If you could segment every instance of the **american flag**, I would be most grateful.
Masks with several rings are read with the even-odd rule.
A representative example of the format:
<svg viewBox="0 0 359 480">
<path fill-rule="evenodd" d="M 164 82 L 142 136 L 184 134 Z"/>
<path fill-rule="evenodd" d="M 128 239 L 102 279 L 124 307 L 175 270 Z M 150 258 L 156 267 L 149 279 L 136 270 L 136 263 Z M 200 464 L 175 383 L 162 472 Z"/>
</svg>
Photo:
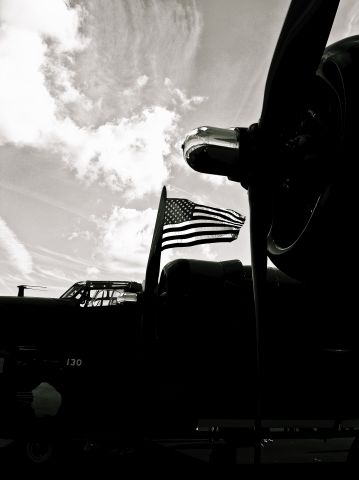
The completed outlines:
<svg viewBox="0 0 359 480">
<path fill-rule="evenodd" d="M 239 231 L 245 221 L 245 217 L 233 210 L 215 208 L 197 204 L 186 199 L 174 198 L 166 199 L 162 237 L 161 250 L 176 247 L 190 246 L 198 244 L 218 242 L 229 242 L 235 240 L 238 236 Z"/>
</svg>

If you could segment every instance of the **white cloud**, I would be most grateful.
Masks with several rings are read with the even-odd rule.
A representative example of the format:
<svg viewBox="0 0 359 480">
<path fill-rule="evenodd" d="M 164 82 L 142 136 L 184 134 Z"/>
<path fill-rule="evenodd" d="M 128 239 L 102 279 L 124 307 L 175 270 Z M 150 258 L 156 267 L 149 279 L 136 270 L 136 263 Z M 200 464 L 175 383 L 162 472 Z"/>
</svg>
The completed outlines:
<svg viewBox="0 0 359 480">
<path fill-rule="evenodd" d="M 127 275 L 135 276 L 139 279 L 143 279 L 150 249 L 156 216 L 156 210 L 149 208 L 143 211 L 118 207 L 115 207 L 108 218 L 96 219 L 100 238 L 96 257 L 110 270 L 119 272 L 122 276 Z"/>
<path fill-rule="evenodd" d="M 217 261 L 220 259 L 218 253 L 218 243 L 217 247 L 213 245 L 207 244 L 202 244 L 189 247 L 179 247 L 175 248 L 167 249 L 162 252 L 161 258 L 161 262 L 160 271 L 168 263 L 176 259 L 184 258 L 189 259 L 199 259 L 213 261 Z"/>
<path fill-rule="evenodd" d="M 58 48 L 64 51 L 83 48 L 84 44 L 84 39 L 79 35 L 78 31 L 83 11 L 79 6 L 69 9 L 63 0 L 2 0 L 0 7 L 0 15 L 1 21 L 8 25 L 29 33 L 49 38 L 54 41 L 58 42 Z"/>
<path fill-rule="evenodd" d="M 16 235 L 8 226 L 4 220 L 0 218 L 0 248 L 5 251 L 5 253 L 8 257 L 14 268 L 15 268 L 23 275 L 28 276 L 32 271 L 33 267 L 33 263 L 32 258 L 30 254 L 27 250 L 25 246 L 20 242 Z"/>
<path fill-rule="evenodd" d="M 158 30 L 151 33 L 154 45 L 141 33 L 131 32 L 131 45 L 122 37 L 119 47 L 118 26 L 111 23 L 111 38 L 106 37 L 106 25 L 100 18 L 98 22 L 105 30 L 96 31 L 91 13 L 95 3 L 83 4 L 84 8 L 78 7 L 70 8 L 61 0 L 4 0 L 0 10 L 2 25 L 0 29 L 0 61 L 2 68 L 0 79 L 0 144 L 11 143 L 18 146 L 30 146 L 58 153 L 80 178 L 88 182 L 99 182 L 121 192 L 128 199 L 159 191 L 168 178 L 170 167 L 174 162 L 171 154 L 181 113 L 201 103 L 205 98 L 198 96 L 188 96 L 163 74 L 171 58 L 171 65 L 178 65 L 176 55 L 180 50 L 187 70 L 194 58 L 201 29 L 201 21 L 193 1 L 185 7 L 175 2 L 166 13 L 154 2 L 149 2 L 149 14 L 158 24 Z M 155 50 L 147 69 L 151 76 L 129 67 L 132 62 L 145 58 L 149 48 Z M 138 25 L 147 22 L 142 2 L 131 2 L 131 16 Z M 124 8 L 123 2 L 117 5 L 99 2 L 108 14 Z M 99 62 L 92 70 L 83 62 L 89 56 Z M 127 96 L 129 100 L 127 115 L 121 108 L 121 101 Z M 125 76 L 132 83 L 126 91 L 120 83 Z M 104 64 L 98 55 L 106 51 L 108 46 L 113 57 L 105 55 Z M 173 42 L 163 43 L 172 28 L 174 28 Z M 129 57 L 128 74 L 124 75 L 121 59 L 125 62 Z M 113 44 L 120 48 L 124 58 L 116 57 Z M 92 35 L 91 43 L 80 34 L 80 30 Z M 92 81 L 105 87 L 101 90 L 91 89 Z M 95 123 L 96 113 L 103 112 L 103 121 Z M 180 35 L 186 31 L 194 42 Z M 132 27 L 126 24 L 120 25 L 129 31 Z M 177 68 L 167 70 L 176 76 Z M 85 6 L 89 8 L 88 16 L 84 14 Z M 82 78 L 84 71 L 88 77 Z M 163 81 L 168 89 L 163 89 Z"/>
<path fill-rule="evenodd" d="M 52 56 L 52 62 L 47 62 L 46 67 L 46 83 L 50 93 L 55 100 L 58 113 L 65 117 L 68 113 L 72 113 L 69 108 L 69 104 L 76 104 L 77 109 L 80 105 L 85 112 L 90 112 L 93 107 L 93 102 L 88 98 L 74 86 L 75 80 L 75 72 L 66 67 L 63 62 L 67 63 L 63 56 Z"/>
<path fill-rule="evenodd" d="M 58 65 L 57 85 L 64 85 L 63 96 L 58 96 L 56 102 L 47 88 L 46 79 L 42 70 L 46 59 L 46 46 L 38 35 L 30 31 L 17 31 L 3 25 L 0 34 L 0 62 L 2 66 L 2 74 L 0 78 L 0 140 L 20 145 L 29 145 L 40 148 L 47 148 L 60 152 L 69 165 L 77 171 L 79 177 L 91 181 L 101 179 L 112 187 L 127 192 L 129 197 L 140 196 L 152 191 L 158 191 L 169 174 L 163 158 L 170 153 L 170 144 L 178 118 L 176 112 L 157 106 L 144 110 L 142 114 L 120 119 L 115 123 L 107 123 L 96 128 L 80 128 L 70 117 L 60 118 L 59 101 L 81 100 L 81 94 L 75 89 L 71 89 L 71 75 L 65 68 L 59 69 Z M 146 84 L 146 76 L 138 78 L 139 87 Z"/>
<path fill-rule="evenodd" d="M 127 198 L 141 197 L 146 193 L 159 191 L 168 176 L 169 172 L 164 159 L 171 152 L 171 144 L 179 116 L 174 112 L 162 107 L 156 106 L 145 110 L 139 115 L 119 119 L 117 123 L 108 123 L 95 129 L 81 129 L 69 119 L 59 124 L 57 130 L 54 134 L 52 140 L 52 147 L 61 152 L 68 165 L 76 170 L 79 177 L 90 182 L 99 180 L 113 188 L 122 191 Z"/>
<path fill-rule="evenodd" d="M 38 35 L 32 31 L 19 30 L 3 24 L 0 28 L 0 61 L 2 72 L 0 79 L 0 144 L 6 141 L 17 144 L 38 145 L 44 145 L 45 137 L 53 130 L 56 119 L 55 115 L 56 109 L 55 102 L 46 88 L 44 75 L 41 69 L 45 59 L 46 46 Z"/>
<path fill-rule="evenodd" d="M 146 85 L 149 79 L 150 78 L 146 75 L 141 75 L 141 76 L 137 78 L 136 82 L 137 86 L 141 88 L 142 87 Z"/>
<path fill-rule="evenodd" d="M 202 179 L 209 182 L 210 183 L 216 187 L 224 187 L 229 185 L 233 183 L 233 182 L 228 179 L 228 177 L 220 175 L 202 174 Z"/>
<path fill-rule="evenodd" d="M 81 13 L 80 8 L 68 9 L 62 0 L 3 0 L 0 9 L 0 63 L 2 67 L 2 73 L 0 77 L 0 143 L 10 142 L 19 145 L 29 145 L 42 148 L 48 145 L 49 139 L 60 123 L 61 109 L 58 108 L 58 101 L 67 102 L 76 98 L 81 100 L 84 107 L 89 107 L 73 85 L 72 74 L 66 65 L 71 61 L 71 52 L 84 48 L 87 43 L 78 31 Z M 52 78 L 54 81 L 51 89 L 49 83 Z"/>
<path fill-rule="evenodd" d="M 218 258 L 218 253 L 214 251 L 211 245 L 206 244 L 204 245 L 200 245 L 201 252 L 204 258 L 205 258 L 211 261 L 216 261 Z"/>
</svg>

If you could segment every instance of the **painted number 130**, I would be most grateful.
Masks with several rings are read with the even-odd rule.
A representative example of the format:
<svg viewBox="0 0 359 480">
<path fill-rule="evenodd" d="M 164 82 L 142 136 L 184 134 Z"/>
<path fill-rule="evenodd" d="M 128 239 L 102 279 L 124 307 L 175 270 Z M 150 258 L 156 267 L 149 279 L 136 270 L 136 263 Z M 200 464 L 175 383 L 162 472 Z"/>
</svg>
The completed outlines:
<svg viewBox="0 0 359 480">
<path fill-rule="evenodd" d="M 67 358 L 66 363 L 67 366 L 76 367 L 80 367 L 82 364 L 82 359 L 80 358 Z"/>
</svg>

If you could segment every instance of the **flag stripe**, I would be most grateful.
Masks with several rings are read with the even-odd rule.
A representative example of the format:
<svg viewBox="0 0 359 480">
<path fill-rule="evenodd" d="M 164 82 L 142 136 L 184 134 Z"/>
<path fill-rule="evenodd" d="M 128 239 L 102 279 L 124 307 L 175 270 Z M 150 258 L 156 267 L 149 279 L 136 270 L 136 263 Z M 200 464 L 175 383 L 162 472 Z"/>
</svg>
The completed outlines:
<svg viewBox="0 0 359 480">
<path fill-rule="evenodd" d="M 195 207 L 194 210 L 193 216 L 197 216 L 201 214 L 207 216 L 214 218 L 225 218 L 234 221 L 244 221 L 244 217 L 239 214 L 234 216 L 231 212 L 224 210 L 221 212 L 216 211 L 212 211 L 209 209 Z"/>
<path fill-rule="evenodd" d="M 203 227 L 223 225 L 226 226 L 232 226 L 236 228 L 240 228 L 242 225 L 237 223 L 231 222 L 214 222 L 210 220 L 204 219 L 206 220 L 200 219 L 198 220 L 190 221 L 174 224 L 164 226 L 163 229 L 164 232 L 178 230 L 183 230 L 190 227 L 194 226 L 195 227 Z"/>
<path fill-rule="evenodd" d="M 242 215 L 235 211 L 230 209 L 220 209 L 218 208 L 201 205 L 197 204 L 199 205 L 195 205 L 195 209 L 198 210 L 202 210 L 214 213 L 215 214 L 221 214 L 226 213 L 230 214 L 235 218 L 244 218 Z"/>
<path fill-rule="evenodd" d="M 223 223 L 225 222 L 236 225 L 239 227 L 243 226 L 243 222 L 235 221 L 229 219 L 223 218 L 222 219 L 218 217 L 202 215 L 198 215 L 198 217 L 195 213 L 194 216 L 195 220 L 192 221 L 199 220 L 210 220 L 217 223 Z"/>
<path fill-rule="evenodd" d="M 199 235 L 203 234 L 207 234 L 211 233 L 215 234 L 219 232 L 227 233 L 228 232 L 239 232 L 236 228 L 229 226 L 217 225 L 219 226 L 212 226 L 197 228 L 190 228 L 183 230 L 177 230 L 173 229 L 172 231 L 167 232 L 163 234 L 163 239 L 166 239 L 170 237 L 176 237 L 178 238 L 187 237 L 194 234 L 199 234 Z"/>
<path fill-rule="evenodd" d="M 222 235 L 215 237 L 212 235 L 205 237 L 194 237 L 187 239 L 174 239 L 171 241 L 167 241 L 162 244 L 162 250 L 169 248 L 179 247 L 190 246 L 206 243 L 230 242 L 236 239 L 233 234 L 224 236 Z"/>
</svg>

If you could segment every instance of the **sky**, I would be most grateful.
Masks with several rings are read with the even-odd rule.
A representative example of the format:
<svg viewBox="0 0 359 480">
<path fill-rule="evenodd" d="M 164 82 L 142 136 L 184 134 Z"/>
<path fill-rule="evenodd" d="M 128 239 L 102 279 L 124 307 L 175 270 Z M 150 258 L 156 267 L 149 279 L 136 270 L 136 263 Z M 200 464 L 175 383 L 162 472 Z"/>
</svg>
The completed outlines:
<svg viewBox="0 0 359 480">
<path fill-rule="evenodd" d="M 190 169 L 182 157 L 181 145 L 187 132 L 201 125 L 224 127 L 247 126 L 259 120 L 266 76 L 279 33 L 290 2 L 286 0 L 129 0 L 0 0 L 0 295 L 16 295 L 18 284 L 46 286 L 45 292 L 29 291 L 30 295 L 57 297 L 78 280 L 130 280 L 143 282 L 162 185 L 166 185 L 169 197 L 180 197 L 211 206 L 234 209 L 247 217 L 237 240 L 231 243 L 213 244 L 165 250 L 162 255 L 161 266 L 176 258 L 194 258 L 218 261 L 236 258 L 250 265 L 248 193 L 239 184 L 222 177 L 204 175 Z M 354 0 L 342 0 L 328 43 L 359 33 L 359 4 Z"/>
</svg>

